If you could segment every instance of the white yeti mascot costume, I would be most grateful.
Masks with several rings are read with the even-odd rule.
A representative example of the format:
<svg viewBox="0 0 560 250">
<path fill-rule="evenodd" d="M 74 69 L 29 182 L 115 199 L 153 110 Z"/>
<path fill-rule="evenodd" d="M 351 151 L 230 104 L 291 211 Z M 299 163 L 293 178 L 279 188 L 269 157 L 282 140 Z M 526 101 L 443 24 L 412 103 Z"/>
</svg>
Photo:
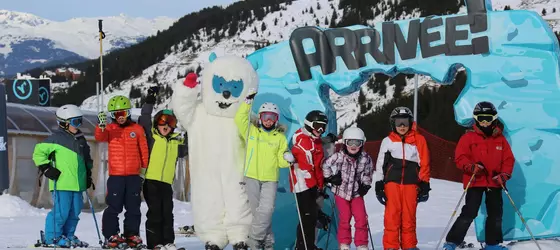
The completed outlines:
<svg viewBox="0 0 560 250">
<path fill-rule="evenodd" d="M 201 83 L 195 85 L 196 77 L 193 73 L 189 74 L 183 83 L 179 83 L 175 86 L 171 102 L 174 111 L 182 127 L 186 129 L 188 134 L 190 177 L 192 189 L 191 193 L 194 221 L 197 235 L 206 245 L 206 249 L 222 249 L 230 242 L 235 249 L 247 249 L 246 242 L 252 218 L 247 195 L 244 189 L 243 176 L 243 170 L 245 149 L 244 142 L 239 135 L 234 119 L 240 101 L 244 100 L 250 89 L 256 90 L 258 83 L 258 76 L 250 62 L 240 57 L 228 56 L 216 58 L 213 53 L 210 57 L 210 63 L 206 65 L 202 75 Z"/>
</svg>

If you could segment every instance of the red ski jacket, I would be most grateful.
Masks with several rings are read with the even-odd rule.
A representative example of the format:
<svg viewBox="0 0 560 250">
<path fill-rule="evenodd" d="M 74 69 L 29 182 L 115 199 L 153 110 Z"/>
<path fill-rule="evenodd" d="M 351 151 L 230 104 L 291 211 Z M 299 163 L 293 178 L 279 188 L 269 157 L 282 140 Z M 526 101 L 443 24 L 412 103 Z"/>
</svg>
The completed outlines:
<svg viewBox="0 0 560 250">
<path fill-rule="evenodd" d="M 321 138 L 314 138 L 304 130 L 300 128 L 294 134 L 292 138 L 293 145 L 291 150 L 296 162 L 293 167 L 290 168 L 290 185 L 292 192 L 299 193 L 316 186 L 320 189 L 323 189 L 324 180 L 321 166 L 323 161 L 324 155 Z"/>
<path fill-rule="evenodd" d="M 503 135 L 501 126 L 496 126 L 491 137 L 486 137 L 482 131 L 474 124 L 473 129 L 465 133 L 460 139 L 457 145 L 455 153 L 455 162 L 457 167 L 464 171 L 463 178 L 464 189 L 472 176 L 473 165 L 480 162 L 484 166 L 486 171 L 479 171 L 471 183 L 470 187 L 500 187 L 499 183 L 492 179 L 496 175 L 502 173 L 512 174 L 515 160 L 512 151 L 508 142 Z"/>
</svg>

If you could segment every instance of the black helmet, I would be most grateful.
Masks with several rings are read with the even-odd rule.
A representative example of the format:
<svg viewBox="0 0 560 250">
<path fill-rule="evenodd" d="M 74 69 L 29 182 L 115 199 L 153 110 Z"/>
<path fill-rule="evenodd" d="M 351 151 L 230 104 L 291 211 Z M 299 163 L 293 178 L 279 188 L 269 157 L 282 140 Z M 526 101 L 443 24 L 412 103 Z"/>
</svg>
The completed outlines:
<svg viewBox="0 0 560 250">
<path fill-rule="evenodd" d="M 409 108 L 405 107 L 397 107 L 391 112 L 390 117 L 390 122 L 391 128 L 394 132 L 398 125 L 395 124 L 395 120 L 398 118 L 407 118 L 409 123 L 409 125 L 410 127 L 413 121 L 413 114 L 411 110 Z"/>
<path fill-rule="evenodd" d="M 484 101 L 482 102 L 477 103 L 473 111 L 473 115 L 485 114 L 494 116 L 497 115 L 497 111 L 495 107 L 491 102 Z"/>
<path fill-rule="evenodd" d="M 306 115 L 304 123 L 304 127 L 311 135 L 313 130 L 317 130 L 318 132 L 323 133 L 326 129 L 326 127 L 328 123 L 328 118 L 324 112 L 317 110 L 313 110 Z"/>
</svg>

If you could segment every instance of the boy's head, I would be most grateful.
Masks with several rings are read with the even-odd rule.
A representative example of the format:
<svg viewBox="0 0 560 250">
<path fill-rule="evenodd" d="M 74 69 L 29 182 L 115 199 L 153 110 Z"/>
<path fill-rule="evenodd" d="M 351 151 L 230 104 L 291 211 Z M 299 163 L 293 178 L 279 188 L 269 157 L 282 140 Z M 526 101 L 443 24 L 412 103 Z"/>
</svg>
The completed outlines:
<svg viewBox="0 0 560 250">
<path fill-rule="evenodd" d="M 409 108 L 405 107 L 396 107 L 391 113 L 390 118 L 390 122 L 392 130 L 402 136 L 406 135 L 410 130 L 411 127 L 413 123 L 413 114 L 411 110 Z"/>
<path fill-rule="evenodd" d="M 326 115 L 326 114 L 321 111 L 317 110 L 313 110 L 307 114 L 304 123 L 304 127 L 306 131 L 315 137 L 320 137 L 325 131 L 328 123 L 328 119 Z"/>
<path fill-rule="evenodd" d="M 360 152 L 364 144 L 366 139 L 364 133 L 360 128 L 356 127 L 350 127 L 345 130 L 343 134 L 343 141 L 345 146 L 345 150 L 347 153 L 351 155 L 355 155 Z"/>
<path fill-rule="evenodd" d="M 267 102 L 265 102 L 260 106 L 258 116 L 259 114 L 259 124 L 264 128 L 267 130 L 271 130 L 275 128 L 276 128 L 279 118 L 280 113 L 277 105 L 273 103 Z"/>
<path fill-rule="evenodd" d="M 76 134 L 79 130 L 79 128 L 82 124 L 83 118 L 83 114 L 79 108 L 75 105 L 69 104 L 60 107 L 56 112 L 57 120 L 60 127 L 64 129 L 73 134 Z"/>
<path fill-rule="evenodd" d="M 177 120 L 175 116 L 171 110 L 167 109 L 159 111 L 155 116 L 154 119 L 154 125 L 159 133 L 161 135 L 165 137 L 172 133 L 177 126 Z"/>
<path fill-rule="evenodd" d="M 475 107 L 473 111 L 473 118 L 475 119 L 477 127 L 478 127 L 487 135 L 491 135 L 493 131 L 497 124 L 498 114 L 496 109 L 494 105 L 489 102 L 484 101 L 478 103 Z"/>
<path fill-rule="evenodd" d="M 110 114 L 110 117 L 120 125 L 123 125 L 128 122 L 130 115 L 131 104 L 130 99 L 124 96 L 120 95 L 119 96 L 115 96 L 110 99 L 108 103 L 108 110 Z"/>
</svg>

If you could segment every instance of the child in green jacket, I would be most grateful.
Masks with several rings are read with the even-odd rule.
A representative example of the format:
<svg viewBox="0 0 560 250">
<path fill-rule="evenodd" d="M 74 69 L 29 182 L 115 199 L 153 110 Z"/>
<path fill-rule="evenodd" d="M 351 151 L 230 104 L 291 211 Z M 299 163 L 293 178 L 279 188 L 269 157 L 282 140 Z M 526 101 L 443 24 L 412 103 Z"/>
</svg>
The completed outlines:
<svg viewBox="0 0 560 250">
<path fill-rule="evenodd" d="M 246 160 L 244 169 L 246 190 L 248 195 L 253 217 L 248 243 L 251 249 L 261 249 L 272 250 L 274 241 L 271 227 L 279 176 L 279 168 L 287 168 L 293 160 L 293 156 L 288 150 L 288 144 L 285 134 L 285 127 L 278 124 L 280 112 L 279 108 L 276 104 L 268 102 L 263 103 L 259 109 L 258 120 L 252 123 L 249 117 L 251 108 L 251 104 L 256 94 L 254 91 L 249 91 L 249 95 L 246 97 L 245 102 L 241 103 L 234 119 L 239 131 L 239 133 L 247 144 Z"/>
<path fill-rule="evenodd" d="M 78 239 L 74 234 L 76 230 L 83 204 L 83 192 L 92 186 L 91 170 L 94 165 L 90 155 L 90 148 L 84 136 L 79 129 L 82 123 L 83 115 L 80 109 L 74 105 L 64 105 L 57 110 L 56 114 L 59 130 L 54 132 L 46 139 L 36 145 L 33 154 L 33 160 L 44 176 L 49 179 L 49 189 L 52 193 L 53 203 L 53 208 L 48 214 L 46 218 L 44 245 L 63 247 L 87 247 L 88 244 Z"/>
<path fill-rule="evenodd" d="M 151 115 L 159 87 L 153 87 L 148 90 L 148 95 L 145 103 L 142 108 L 138 123 L 143 126 L 146 133 L 150 155 L 148 167 L 144 177 L 145 181 L 143 185 L 143 195 L 148 207 L 146 226 L 146 231 L 147 245 L 148 249 L 161 250 L 177 250 L 174 244 L 175 236 L 173 218 L 173 192 L 172 185 L 174 180 L 176 163 L 178 158 L 184 157 L 184 152 L 183 148 L 184 140 L 179 133 L 173 133 L 178 124 L 176 118 L 171 110 L 166 109 L 159 111 L 155 116 L 152 124 Z"/>
</svg>

